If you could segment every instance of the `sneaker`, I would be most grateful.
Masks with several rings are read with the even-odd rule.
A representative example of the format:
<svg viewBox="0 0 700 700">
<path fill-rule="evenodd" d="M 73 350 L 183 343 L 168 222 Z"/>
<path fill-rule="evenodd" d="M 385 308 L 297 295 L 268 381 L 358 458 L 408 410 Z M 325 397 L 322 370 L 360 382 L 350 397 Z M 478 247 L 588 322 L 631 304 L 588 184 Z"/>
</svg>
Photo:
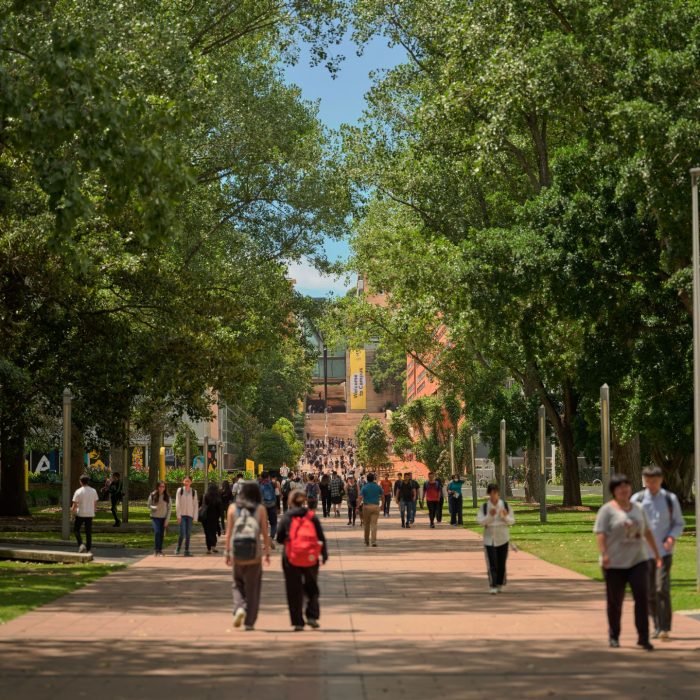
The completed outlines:
<svg viewBox="0 0 700 700">
<path fill-rule="evenodd" d="M 208 549 L 207 552 L 208 555 L 212 554 L 212 553 L 211 549 Z"/>
<path fill-rule="evenodd" d="M 184 556 L 187 557 L 191 557 L 193 556 L 190 551 L 185 551 Z"/>
<path fill-rule="evenodd" d="M 610 638 L 609 641 L 609 646 L 612 648 L 619 648 L 620 646 L 619 640 L 615 638 Z"/>
<path fill-rule="evenodd" d="M 237 628 L 241 626 L 245 618 L 246 612 L 243 608 L 238 608 L 234 613 L 234 620 L 233 625 Z"/>
<path fill-rule="evenodd" d="M 295 625 L 293 629 L 295 632 L 299 632 L 304 630 L 304 626 L 302 625 Z"/>
<path fill-rule="evenodd" d="M 497 586 L 497 591 L 498 593 L 502 593 L 503 591 L 503 586 Z"/>
<path fill-rule="evenodd" d="M 245 625 L 245 631 L 254 631 L 254 626 L 252 625 Z"/>
<path fill-rule="evenodd" d="M 81 553 L 86 553 L 87 551 L 87 549 L 85 545 L 83 544 L 81 544 L 78 549 L 78 552 Z"/>
<path fill-rule="evenodd" d="M 645 650 L 649 651 L 653 651 L 654 650 L 654 646 L 649 642 L 641 642 L 641 641 L 636 644 Z"/>
<path fill-rule="evenodd" d="M 658 639 L 661 633 L 661 631 L 657 629 L 655 629 L 652 635 L 651 635 L 653 639 Z"/>
<path fill-rule="evenodd" d="M 120 522 L 116 522 L 111 526 L 115 528 L 120 527 Z"/>
<path fill-rule="evenodd" d="M 405 523 L 402 522 L 401 527 L 404 528 L 406 527 Z"/>
<path fill-rule="evenodd" d="M 670 641 L 670 633 L 667 631 L 660 631 L 658 635 L 658 638 L 662 641 Z"/>
<path fill-rule="evenodd" d="M 435 525 L 431 523 L 430 525 L 430 529 L 435 529 Z"/>
<path fill-rule="evenodd" d="M 370 543 L 367 541 L 365 541 L 365 545 L 368 546 L 369 546 Z"/>
<path fill-rule="evenodd" d="M 373 547 L 377 547 L 377 543 L 375 542 L 376 543 L 372 543 L 371 546 Z"/>
<path fill-rule="evenodd" d="M 176 555 L 180 555 L 181 551 L 180 547 L 179 547 L 177 548 L 176 549 L 175 555 L 176 553 Z"/>
<path fill-rule="evenodd" d="M 218 553 L 218 549 L 216 548 L 212 548 L 212 552 L 214 553 Z"/>
<path fill-rule="evenodd" d="M 489 590 L 490 594 L 494 595 L 498 593 L 498 589 L 495 587 L 491 587 Z"/>
<path fill-rule="evenodd" d="M 406 524 L 406 529 L 410 529 L 411 525 L 410 524 Z"/>
<path fill-rule="evenodd" d="M 318 629 L 320 626 L 318 620 L 312 618 L 308 618 L 310 619 L 307 619 L 307 623 L 310 627 L 314 629 Z"/>
</svg>

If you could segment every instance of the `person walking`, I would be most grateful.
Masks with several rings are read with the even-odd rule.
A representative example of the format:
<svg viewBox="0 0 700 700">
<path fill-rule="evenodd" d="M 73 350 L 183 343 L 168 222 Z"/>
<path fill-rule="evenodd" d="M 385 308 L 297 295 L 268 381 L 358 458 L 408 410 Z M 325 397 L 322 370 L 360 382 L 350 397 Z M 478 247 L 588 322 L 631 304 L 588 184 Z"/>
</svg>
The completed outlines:
<svg viewBox="0 0 700 700">
<path fill-rule="evenodd" d="M 217 533 L 220 532 L 220 522 L 222 515 L 222 504 L 217 485 L 211 482 L 202 500 L 202 504 L 199 510 L 198 518 L 204 529 L 207 550 L 207 554 L 218 553 L 216 546 L 217 542 Z"/>
<path fill-rule="evenodd" d="M 91 552 L 92 542 L 92 526 L 95 515 L 95 510 L 99 497 L 97 491 L 89 485 L 89 477 L 86 475 L 82 475 L 79 480 L 81 485 L 75 492 L 72 499 L 71 512 L 75 514 L 74 532 L 78 546 L 79 553 Z M 81 530 L 84 525 L 85 530 L 86 544 L 83 544 Z"/>
<path fill-rule="evenodd" d="M 291 621 L 294 631 L 303 631 L 306 623 L 314 629 L 319 627 L 320 612 L 318 579 L 319 563 L 326 563 L 328 556 L 325 536 L 320 521 L 305 505 L 307 497 L 303 491 L 295 490 L 290 495 L 290 509 L 281 519 L 276 539 L 283 547 L 282 560 L 287 598 Z M 304 611 L 304 599 L 307 604 Z"/>
<path fill-rule="evenodd" d="M 234 627 L 240 627 L 244 622 L 246 631 L 253 631 L 258 616 L 262 584 L 262 566 L 263 558 L 269 566 L 271 543 L 269 535 L 267 511 L 262 504 L 261 492 L 258 483 L 254 481 L 243 481 L 236 502 L 229 506 L 226 517 L 227 523 L 225 534 L 225 565 L 233 567 L 233 581 L 232 586 Z"/>
<path fill-rule="evenodd" d="M 509 545 L 509 527 L 514 524 L 515 520 L 512 510 L 506 501 L 501 499 L 498 484 L 488 484 L 487 491 L 488 499 L 477 512 L 477 522 L 484 527 L 483 542 L 484 546 L 491 594 L 501 593 L 506 583 L 506 567 Z"/>
<path fill-rule="evenodd" d="M 671 598 L 670 594 L 671 582 L 670 576 L 675 542 L 683 533 L 685 523 L 679 501 L 675 494 L 662 488 L 663 472 L 659 466 L 647 466 L 642 472 L 645 489 L 634 495 L 631 500 L 641 505 L 645 511 L 660 554 L 663 561 L 662 569 L 657 569 L 652 550 L 647 546 L 649 580 L 648 587 L 649 614 L 654 624 L 653 638 L 668 641 L 670 637 L 672 618 Z"/>
<path fill-rule="evenodd" d="M 176 554 L 180 554 L 184 539 L 185 547 L 184 556 L 188 557 L 192 556 L 190 550 L 190 542 L 193 524 L 198 516 L 198 499 L 196 491 L 192 487 L 192 481 L 189 476 L 185 476 L 181 485 L 176 492 L 175 504 L 178 526 L 179 524 L 179 534 Z"/>
<path fill-rule="evenodd" d="M 438 512 L 442 490 L 438 481 L 436 480 L 434 472 L 429 472 L 428 479 L 423 486 L 423 498 L 427 504 L 430 523 L 430 528 L 435 529 L 435 522 Z"/>
<path fill-rule="evenodd" d="M 307 497 L 307 501 L 313 501 L 317 504 L 320 497 L 320 488 L 318 483 L 317 483 L 313 474 L 310 474 L 305 488 L 305 492 Z"/>
<path fill-rule="evenodd" d="M 656 568 L 661 570 L 663 563 L 645 509 L 638 503 L 631 502 L 632 488 L 629 478 L 622 474 L 615 474 L 610 477 L 609 488 L 613 499 L 601 507 L 598 511 L 593 530 L 596 534 L 597 544 L 606 585 L 607 611 L 609 634 L 609 646 L 618 648 L 621 628 L 621 617 L 625 590 L 628 582 L 632 590 L 635 607 L 634 615 L 638 638 L 637 644 L 648 651 L 654 650 L 649 640 L 648 597 L 649 568 L 645 541 L 653 553 Z"/>
<path fill-rule="evenodd" d="M 436 515 L 435 520 L 438 524 L 442 522 L 444 508 L 445 494 L 445 490 L 443 481 L 440 477 L 436 475 L 435 480 L 438 485 L 440 492 L 440 497 L 439 501 Z M 461 513 L 461 507 L 460 510 Z"/>
<path fill-rule="evenodd" d="M 325 518 L 330 516 L 331 508 L 331 502 L 330 479 L 329 475 L 324 472 L 320 478 L 320 487 L 323 517 Z"/>
<path fill-rule="evenodd" d="M 154 556 L 164 556 L 163 543 L 165 534 L 167 531 L 172 505 L 170 497 L 167 491 L 167 487 L 165 481 L 159 481 L 156 486 L 155 490 L 149 494 L 147 505 L 148 505 L 154 533 Z"/>
<path fill-rule="evenodd" d="M 348 513 L 348 526 L 356 524 L 356 519 L 358 507 L 359 495 L 360 494 L 359 487 L 355 480 L 354 476 L 349 476 L 347 480 L 345 489 L 347 501 Z"/>
<path fill-rule="evenodd" d="M 463 525 L 463 502 L 462 487 L 464 482 L 457 474 L 453 474 L 447 488 L 448 492 L 448 504 L 450 516 L 450 526 Z"/>
<path fill-rule="evenodd" d="M 392 494 L 393 486 L 391 480 L 385 475 L 379 484 L 383 491 L 383 497 L 382 501 L 383 507 L 383 517 L 390 517 L 390 509 L 392 498 Z"/>
<path fill-rule="evenodd" d="M 362 488 L 360 492 L 360 496 L 364 522 L 364 538 L 366 546 L 377 547 L 377 531 L 380 506 L 384 499 L 384 491 L 382 487 L 375 482 L 375 476 L 372 472 L 367 475 L 367 482 Z"/>
<path fill-rule="evenodd" d="M 396 490 L 397 495 L 396 499 L 399 506 L 402 528 L 410 528 L 410 519 L 412 506 L 417 497 L 416 491 L 413 485 L 413 482 L 408 472 L 404 475 Z"/>
<path fill-rule="evenodd" d="M 412 471 L 407 474 L 415 492 L 415 497 L 410 505 L 410 523 L 411 525 L 415 523 L 415 521 L 417 510 L 418 502 L 420 498 L 420 484 L 413 477 Z M 421 504 L 421 510 L 423 507 L 422 502 Z"/>
<path fill-rule="evenodd" d="M 270 537 L 274 540 L 276 533 L 278 516 L 275 486 L 266 470 L 261 473 L 260 490 L 261 488 L 262 504 L 266 510 L 270 527 Z"/>
<path fill-rule="evenodd" d="M 331 474 L 330 489 L 331 502 L 333 509 L 336 518 L 340 517 L 340 505 L 342 501 L 344 489 L 343 482 L 341 478 L 334 469 Z"/>
<path fill-rule="evenodd" d="M 225 478 L 220 490 L 221 508 L 221 531 L 225 533 L 225 529 L 227 521 L 227 515 L 229 506 L 234 502 L 234 498 L 231 483 Z"/>
<path fill-rule="evenodd" d="M 108 489 L 111 507 L 111 513 L 114 519 L 113 527 L 120 527 L 121 523 L 117 511 L 117 506 L 123 501 L 123 486 L 119 472 L 113 472 Z"/>
</svg>

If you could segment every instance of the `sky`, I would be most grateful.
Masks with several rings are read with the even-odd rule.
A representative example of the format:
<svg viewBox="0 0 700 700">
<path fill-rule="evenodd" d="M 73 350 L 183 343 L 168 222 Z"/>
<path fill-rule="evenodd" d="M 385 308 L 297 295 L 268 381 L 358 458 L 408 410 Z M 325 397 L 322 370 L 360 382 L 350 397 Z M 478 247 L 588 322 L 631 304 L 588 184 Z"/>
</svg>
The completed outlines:
<svg viewBox="0 0 700 700">
<path fill-rule="evenodd" d="M 393 67 L 403 60 L 402 50 L 389 47 L 384 39 L 377 39 L 364 48 L 363 55 L 358 57 L 356 45 L 349 39 L 336 48 L 338 53 L 346 57 L 335 80 L 323 66 L 310 67 L 308 52 L 303 52 L 296 66 L 287 67 L 285 71 L 288 82 L 299 85 L 305 99 L 318 103 L 319 117 L 329 128 L 336 129 L 343 123 L 358 123 L 366 103 L 364 97 L 372 85 L 370 73 L 378 69 Z M 306 262 L 289 264 L 289 276 L 296 281 L 296 289 L 302 293 L 314 296 L 326 296 L 331 293 L 340 294 L 355 284 L 355 280 L 348 282 L 346 278 L 335 278 L 322 275 Z M 349 252 L 348 242 L 328 240 L 325 249 L 331 259 L 347 259 Z"/>
</svg>

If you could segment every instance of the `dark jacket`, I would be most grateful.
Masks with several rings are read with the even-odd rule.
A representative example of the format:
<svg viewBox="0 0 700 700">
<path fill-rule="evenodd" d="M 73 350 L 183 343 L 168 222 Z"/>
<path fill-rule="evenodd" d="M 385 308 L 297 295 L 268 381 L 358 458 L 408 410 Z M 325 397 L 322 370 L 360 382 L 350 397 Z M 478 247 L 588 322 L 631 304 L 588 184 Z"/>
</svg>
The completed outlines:
<svg viewBox="0 0 700 700">
<path fill-rule="evenodd" d="M 284 545 L 288 539 L 292 520 L 295 517 L 304 517 L 309 509 L 303 506 L 288 510 L 282 517 L 278 525 L 276 537 L 277 542 Z M 312 521 L 314 523 L 319 541 L 322 543 L 322 559 L 324 563 L 328 560 L 328 554 L 326 540 L 321 523 L 314 514 Z M 286 557 L 286 551 L 283 549 L 283 557 Z"/>
</svg>

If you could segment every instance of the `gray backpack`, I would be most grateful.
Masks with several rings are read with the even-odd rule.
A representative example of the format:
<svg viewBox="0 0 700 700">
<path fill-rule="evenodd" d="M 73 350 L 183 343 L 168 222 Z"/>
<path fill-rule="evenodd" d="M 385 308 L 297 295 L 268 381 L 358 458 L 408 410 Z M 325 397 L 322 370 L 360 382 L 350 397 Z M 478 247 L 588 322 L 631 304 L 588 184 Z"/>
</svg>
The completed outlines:
<svg viewBox="0 0 700 700">
<path fill-rule="evenodd" d="M 247 562 L 256 560 L 259 556 L 259 547 L 260 527 L 257 515 L 251 514 L 248 508 L 236 508 L 236 518 L 233 533 L 233 556 L 235 561 L 242 562 Z"/>
</svg>

